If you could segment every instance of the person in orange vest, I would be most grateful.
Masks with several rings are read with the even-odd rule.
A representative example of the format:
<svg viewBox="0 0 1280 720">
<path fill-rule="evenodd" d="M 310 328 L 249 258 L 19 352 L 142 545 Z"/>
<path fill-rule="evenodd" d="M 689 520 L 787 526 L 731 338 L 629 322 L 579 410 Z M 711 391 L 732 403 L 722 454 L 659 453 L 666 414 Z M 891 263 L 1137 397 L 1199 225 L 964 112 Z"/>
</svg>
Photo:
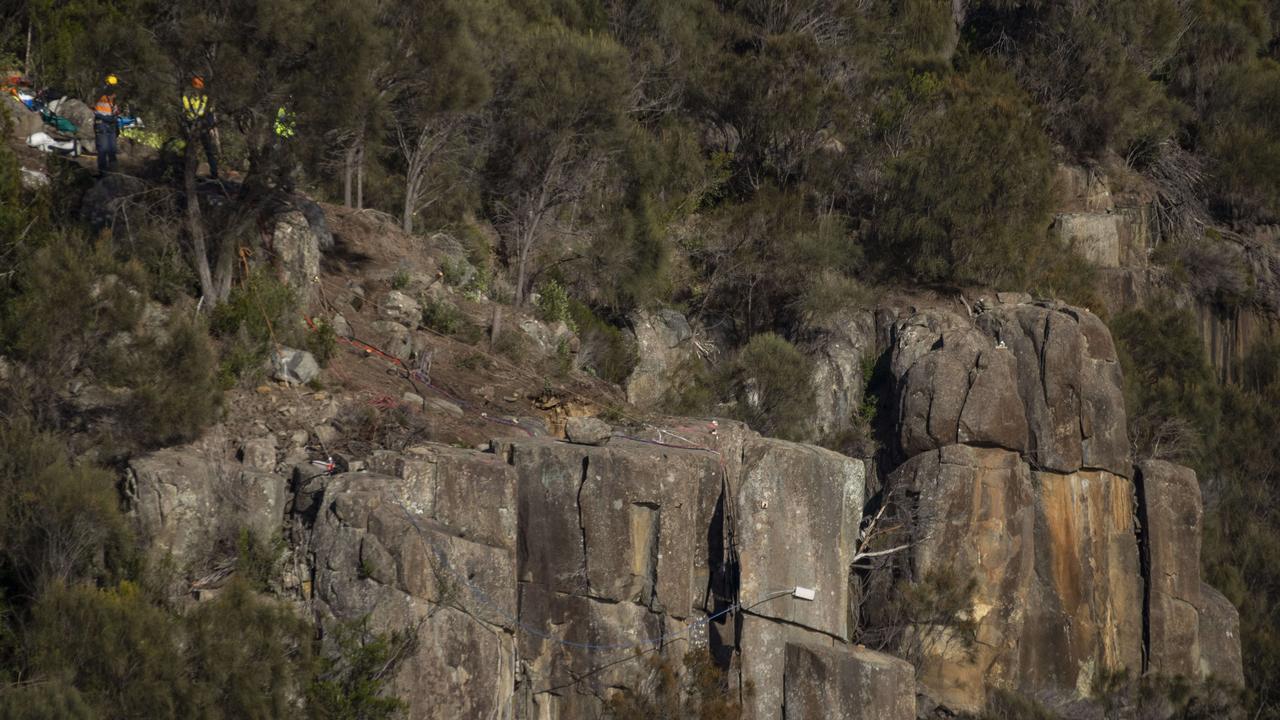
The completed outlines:
<svg viewBox="0 0 1280 720">
<path fill-rule="evenodd" d="M 99 174 L 115 170 L 117 163 L 117 140 L 119 133 L 119 121 L 120 111 L 116 93 L 120 81 L 115 74 L 109 74 L 105 79 L 105 83 L 94 106 L 94 121 L 96 154 Z"/>
<path fill-rule="evenodd" d="M 215 118 L 209 106 L 209 99 L 204 90 L 205 84 L 202 76 L 196 75 L 191 78 L 191 88 L 183 94 L 182 101 L 184 122 L 188 141 L 192 142 L 198 139 L 203 147 L 208 161 L 210 177 L 216 180 L 218 176 L 218 169 L 212 131 L 215 124 Z"/>
</svg>

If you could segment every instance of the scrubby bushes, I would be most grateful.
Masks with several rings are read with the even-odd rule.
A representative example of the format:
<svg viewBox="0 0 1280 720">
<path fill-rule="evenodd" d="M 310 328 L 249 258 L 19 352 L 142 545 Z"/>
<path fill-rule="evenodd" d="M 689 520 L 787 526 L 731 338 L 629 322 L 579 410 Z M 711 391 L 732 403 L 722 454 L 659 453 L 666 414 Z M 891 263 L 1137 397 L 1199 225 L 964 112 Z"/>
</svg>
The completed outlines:
<svg viewBox="0 0 1280 720">
<path fill-rule="evenodd" d="M 1036 114 L 1009 76 L 986 64 L 979 64 L 964 74 L 951 77 L 939 91 L 942 108 L 920 121 L 912 131 L 912 147 L 890 161 L 885 171 L 884 204 L 876 216 L 876 249 L 887 259 L 916 278 L 932 282 L 943 280 L 986 283 L 1000 287 L 1019 287 L 1031 278 L 1024 277 L 1028 260 L 1045 251 L 1045 231 L 1049 222 L 1051 165 L 1048 145 Z"/>
<path fill-rule="evenodd" d="M 215 717 L 274 717 L 389 718 L 401 704 L 382 694 L 398 655 L 385 650 L 403 646 L 402 634 L 363 631 L 357 642 L 331 647 L 317 664 L 311 626 L 289 606 L 258 592 L 263 586 L 254 569 L 269 566 L 272 551 L 248 541 L 236 574 L 214 599 L 181 613 L 155 594 L 116 495 L 114 474 L 87 462 L 72 463 L 61 438 L 9 420 L 0 421 L 0 717 L 36 718 Z"/>
<path fill-rule="evenodd" d="M 1275 505 L 1271 470 L 1280 463 L 1280 450 L 1272 440 L 1280 421 L 1280 362 L 1269 345 L 1260 345 L 1243 363 L 1244 386 L 1221 385 L 1206 359 L 1192 316 L 1169 305 L 1157 305 L 1151 309 L 1128 312 L 1118 317 L 1112 326 L 1125 370 L 1127 407 L 1130 413 L 1130 432 L 1138 454 L 1171 457 L 1194 468 L 1199 477 L 1205 509 L 1201 561 L 1205 579 L 1223 592 L 1240 611 L 1245 676 L 1249 688 L 1256 694 L 1249 706 L 1263 709 L 1259 716 L 1266 717 L 1279 698 L 1269 681 L 1280 673 L 1280 610 L 1273 600 L 1274 587 L 1280 587 L 1280 576 L 1273 558 L 1280 550 L 1280 529 L 1269 513 L 1259 513 L 1256 509 Z"/>
<path fill-rule="evenodd" d="M 767 435 L 793 439 L 800 438 L 805 430 L 804 424 L 812 414 L 814 401 L 813 390 L 809 381 L 808 360 L 790 343 L 771 332 L 755 336 L 740 352 L 732 366 L 729 379 L 731 393 L 736 400 L 735 413 L 755 430 Z"/>
</svg>

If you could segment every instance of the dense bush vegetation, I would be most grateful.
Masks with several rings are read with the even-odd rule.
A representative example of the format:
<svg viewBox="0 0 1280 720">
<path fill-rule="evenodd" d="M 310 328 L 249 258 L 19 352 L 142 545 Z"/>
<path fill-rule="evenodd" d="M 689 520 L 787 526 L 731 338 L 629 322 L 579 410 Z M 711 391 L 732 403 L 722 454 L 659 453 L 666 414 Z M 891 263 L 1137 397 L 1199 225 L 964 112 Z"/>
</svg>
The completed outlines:
<svg viewBox="0 0 1280 720">
<path fill-rule="evenodd" d="M 1277 500 L 1271 474 L 1280 461 L 1280 449 L 1272 439 L 1280 419 L 1280 359 L 1273 345 L 1261 345 L 1243 362 L 1243 386 L 1223 385 L 1208 365 L 1191 316 L 1170 306 L 1158 305 L 1152 309 L 1129 311 L 1116 318 L 1114 328 L 1124 366 L 1131 429 L 1139 454 L 1168 458 L 1192 466 L 1199 475 L 1205 508 L 1202 562 L 1206 580 L 1223 591 L 1240 611 L 1246 677 L 1259 717 L 1275 717 L 1280 696 L 1270 680 L 1280 675 L 1280 607 L 1274 601 L 1274 588 L 1280 586 L 1280 573 L 1274 560 L 1280 549 L 1280 534 L 1273 514 L 1258 508 L 1272 508 Z"/>
<path fill-rule="evenodd" d="M 190 285 L 167 283 L 166 263 L 107 233 L 90 240 L 74 218 L 59 213 L 49 192 L 23 193 L 15 180 L 18 168 L 6 144 L 0 144 L 0 254 L 7 270 L 0 274 L 0 371 L 6 374 L 0 399 L 0 717 L 41 719 L 155 717 L 253 718 L 302 716 L 321 703 L 330 718 L 390 718 L 401 706 L 383 693 L 393 659 L 388 637 L 362 632 L 349 645 L 318 652 L 314 628 L 290 606 L 266 593 L 264 571 L 280 552 L 243 542 L 236 576 L 215 599 L 185 610 L 162 590 L 164 569 L 148 566 L 120 506 L 116 464 L 133 453 L 197 438 L 221 411 L 218 358 L 261 357 L 272 331 L 268 318 L 295 317 L 292 295 L 267 278 L 251 277 L 212 318 L 219 344 L 187 295 Z"/>
<path fill-rule="evenodd" d="M 1137 0 L 1052 3 L 1029 0 L 772 2 L 534 0 L 324 3 L 316 0 L 223 3 L 80 0 L 72 4 L 27 1 L 5 12 L 0 56 L 27 61 L 38 80 L 87 95 L 107 70 L 122 72 L 127 100 L 157 128 L 176 132 L 177 90 L 191 73 L 202 73 L 223 123 L 226 164 L 246 171 L 251 187 L 269 187 L 274 160 L 269 121 L 286 98 L 299 115 L 299 141 L 293 149 L 315 191 L 354 206 L 374 206 L 402 218 L 404 228 L 470 230 L 478 220 L 498 229 L 498 258 L 521 302 L 552 277 L 605 318 L 654 301 L 681 301 L 710 321 L 728 321 L 739 343 L 764 330 L 789 334 L 814 283 L 928 281 L 1077 293 L 1068 276 L 1087 270 L 1053 262 L 1062 252 L 1045 238 L 1054 161 L 1120 164 L 1154 184 L 1170 212 L 1242 226 L 1280 217 L 1272 157 L 1280 143 L 1274 108 L 1276 11 L 1262 0 Z M 231 286 L 221 275 L 218 231 L 192 224 L 187 233 L 208 236 L 210 251 L 185 279 L 219 302 Z M 202 37 L 236 39 L 205 53 Z M 25 33 L 7 31 L 31 26 L 33 42 L 28 58 Z"/>
<path fill-rule="evenodd" d="M 170 663 L 167 648 L 132 648 L 137 626 L 155 622 L 193 639 L 198 618 L 176 618 L 147 595 L 102 474 L 90 463 L 194 437 L 220 412 L 217 387 L 257 370 L 274 342 L 299 338 L 292 296 L 264 274 L 244 277 L 233 256 L 286 167 L 301 164 L 303 184 L 317 197 L 392 213 L 407 231 L 448 230 L 474 250 L 468 292 L 499 287 L 521 304 L 541 288 L 540 314 L 578 325 L 584 365 L 612 381 L 626 377 L 635 353 L 616 325 L 638 306 L 674 302 L 721 335 L 727 367 L 717 373 L 695 362 L 673 387 L 673 410 L 704 410 L 723 402 L 765 432 L 796 436 L 812 401 L 792 339 L 886 284 L 978 284 L 1054 295 L 1092 306 L 1092 268 L 1047 238 L 1056 162 L 1115 167 L 1155 195 L 1157 241 L 1177 240 L 1190 274 L 1217 267 L 1209 296 L 1236 304 L 1251 298 L 1248 276 L 1204 238 L 1205 223 L 1240 230 L 1280 221 L 1280 6 L 1261 0 L 486 0 L 225 0 L 18 0 L 0 8 L 0 65 L 24 64 L 36 81 L 89 99 L 107 71 L 122 75 L 125 102 L 161 134 L 181 136 L 178 95 L 194 72 L 204 76 L 220 125 L 225 164 L 246 182 L 214 216 L 175 198 L 194 194 L 195 145 L 145 171 L 173 187 L 161 223 L 137 223 L 94 237 L 74 217 L 87 177 L 58 169 L 52 192 L 24 193 L 8 150 L 0 145 L 0 352 L 29 374 L 0 405 L 7 463 L 28 473 L 1 486 L 0 658 L 14 683 L 2 702 L 31 716 L 110 716 L 107 669 L 33 649 L 58 612 L 119 626 L 120 657 L 133 657 L 175 695 L 155 696 L 156 707 L 183 713 L 215 703 L 191 657 Z M 1200 471 L 1208 510 L 1205 562 L 1209 577 L 1242 609 L 1248 673 L 1262 713 L 1276 714 L 1280 696 L 1267 681 L 1280 675 L 1275 529 L 1271 483 L 1280 376 L 1273 354 L 1248 358 L 1243 388 L 1222 387 L 1205 367 L 1193 326 L 1174 309 L 1159 306 L 1118 317 L 1135 441 L 1142 452 L 1188 461 Z M 441 301 L 423 309 L 426 326 L 466 339 L 478 334 L 456 307 Z M 232 595 L 208 612 L 252 625 L 276 610 L 247 595 Z M 52 543 L 41 522 L 91 525 L 93 552 Z M 273 139 L 273 122 L 282 104 L 298 114 L 298 136 L 284 148 Z M 280 697 L 246 679 L 221 678 L 272 709 L 306 696 Z M 285 622 L 263 657 L 305 655 Z M 288 687 L 292 668 L 271 664 L 257 669 Z M 498 337 L 498 350 L 520 357 L 518 333 Z M 51 491 L 22 496 L 27 476 L 44 478 Z M 73 462 L 54 447 L 94 452 Z M 106 393 L 77 395 L 86 377 Z M 465 267 L 453 265 L 445 281 L 462 283 Z M 319 356 L 333 343 L 310 334 Z M 493 249 L 477 226 L 497 232 Z"/>
</svg>

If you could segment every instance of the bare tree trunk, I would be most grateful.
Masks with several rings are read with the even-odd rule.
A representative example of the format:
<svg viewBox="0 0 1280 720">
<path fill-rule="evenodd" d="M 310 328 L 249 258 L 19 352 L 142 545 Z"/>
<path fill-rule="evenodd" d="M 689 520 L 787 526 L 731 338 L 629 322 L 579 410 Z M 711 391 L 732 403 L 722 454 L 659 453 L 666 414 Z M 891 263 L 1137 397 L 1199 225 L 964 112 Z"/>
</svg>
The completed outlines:
<svg viewBox="0 0 1280 720">
<path fill-rule="evenodd" d="M 237 244 L 224 237 L 218 247 L 218 258 L 214 276 L 214 285 L 217 303 L 225 301 L 229 296 L 231 289 L 234 275 Z"/>
<path fill-rule="evenodd" d="M 493 303 L 489 342 L 489 351 L 494 353 L 501 331 L 501 326 L 502 316 L 500 303 Z"/>
<path fill-rule="evenodd" d="M 447 153 L 447 144 L 457 124 L 456 117 L 438 116 L 426 121 L 415 130 L 407 129 L 398 123 L 396 129 L 398 146 L 405 161 L 405 195 L 402 213 L 402 228 L 407 233 L 412 233 L 417 214 L 434 203 L 442 185 L 439 181 L 432 183 L 428 173 L 440 156 Z"/>
<path fill-rule="evenodd" d="M 357 153 L 356 182 L 356 209 L 364 209 L 363 197 L 364 181 L 364 168 L 365 152 L 363 138 L 361 138 Z"/>
<path fill-rule="evenodd" d="M 32 44 L 33 30 L 33 24 L 29 18 L 26 42 L 26 46 L 24 60 L 24 74 L 30 81 L 32 72 L 31 61 Z"/>
<path fill-rule="evenodd" d="M 412 234 L 413 230 L 413 202 L 411 199 L 413 191 L 412 183 L 406 182 L 406 195 L 402 210 L 402 231 L 407 234 Z"/>
<path fill-rule="evenodd" d="M 188 137 L 185 149 L 183 181 L 186 203 L 186 222 L 191 244 L 192 262 L 200 282 L 205 311 L 211 310 L 218 302 L 217 290 L 214 284 L 209 264 L 205 229 L 200 209 L 196 183 L 198 161 L 197 144 L 192 137 Z"/>
<path fill-rule="evenodd" d="M 344 176 L 343 189 L 344 187 L 344 207 L 352 208 L 352 200 L 353 176 L 355 160 L 355 147 L 354 144 L 348 148 L 344 154 L 343 170 Z"/>
</svg>

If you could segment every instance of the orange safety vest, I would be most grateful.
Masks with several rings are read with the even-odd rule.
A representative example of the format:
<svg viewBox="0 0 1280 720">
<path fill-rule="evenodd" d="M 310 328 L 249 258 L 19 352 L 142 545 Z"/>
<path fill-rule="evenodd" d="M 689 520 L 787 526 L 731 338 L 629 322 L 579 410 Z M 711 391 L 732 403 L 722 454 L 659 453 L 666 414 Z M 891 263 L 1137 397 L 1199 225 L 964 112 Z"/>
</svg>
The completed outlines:
<svg viewBox="0 0 1280 720">
<path fill-rule="evenodd" d="M 117 115 L 117 108 L 114 95 L 103 94 L 98 100 L 94 107 L 94 112 L 99 115 Z"/>
</svg>

